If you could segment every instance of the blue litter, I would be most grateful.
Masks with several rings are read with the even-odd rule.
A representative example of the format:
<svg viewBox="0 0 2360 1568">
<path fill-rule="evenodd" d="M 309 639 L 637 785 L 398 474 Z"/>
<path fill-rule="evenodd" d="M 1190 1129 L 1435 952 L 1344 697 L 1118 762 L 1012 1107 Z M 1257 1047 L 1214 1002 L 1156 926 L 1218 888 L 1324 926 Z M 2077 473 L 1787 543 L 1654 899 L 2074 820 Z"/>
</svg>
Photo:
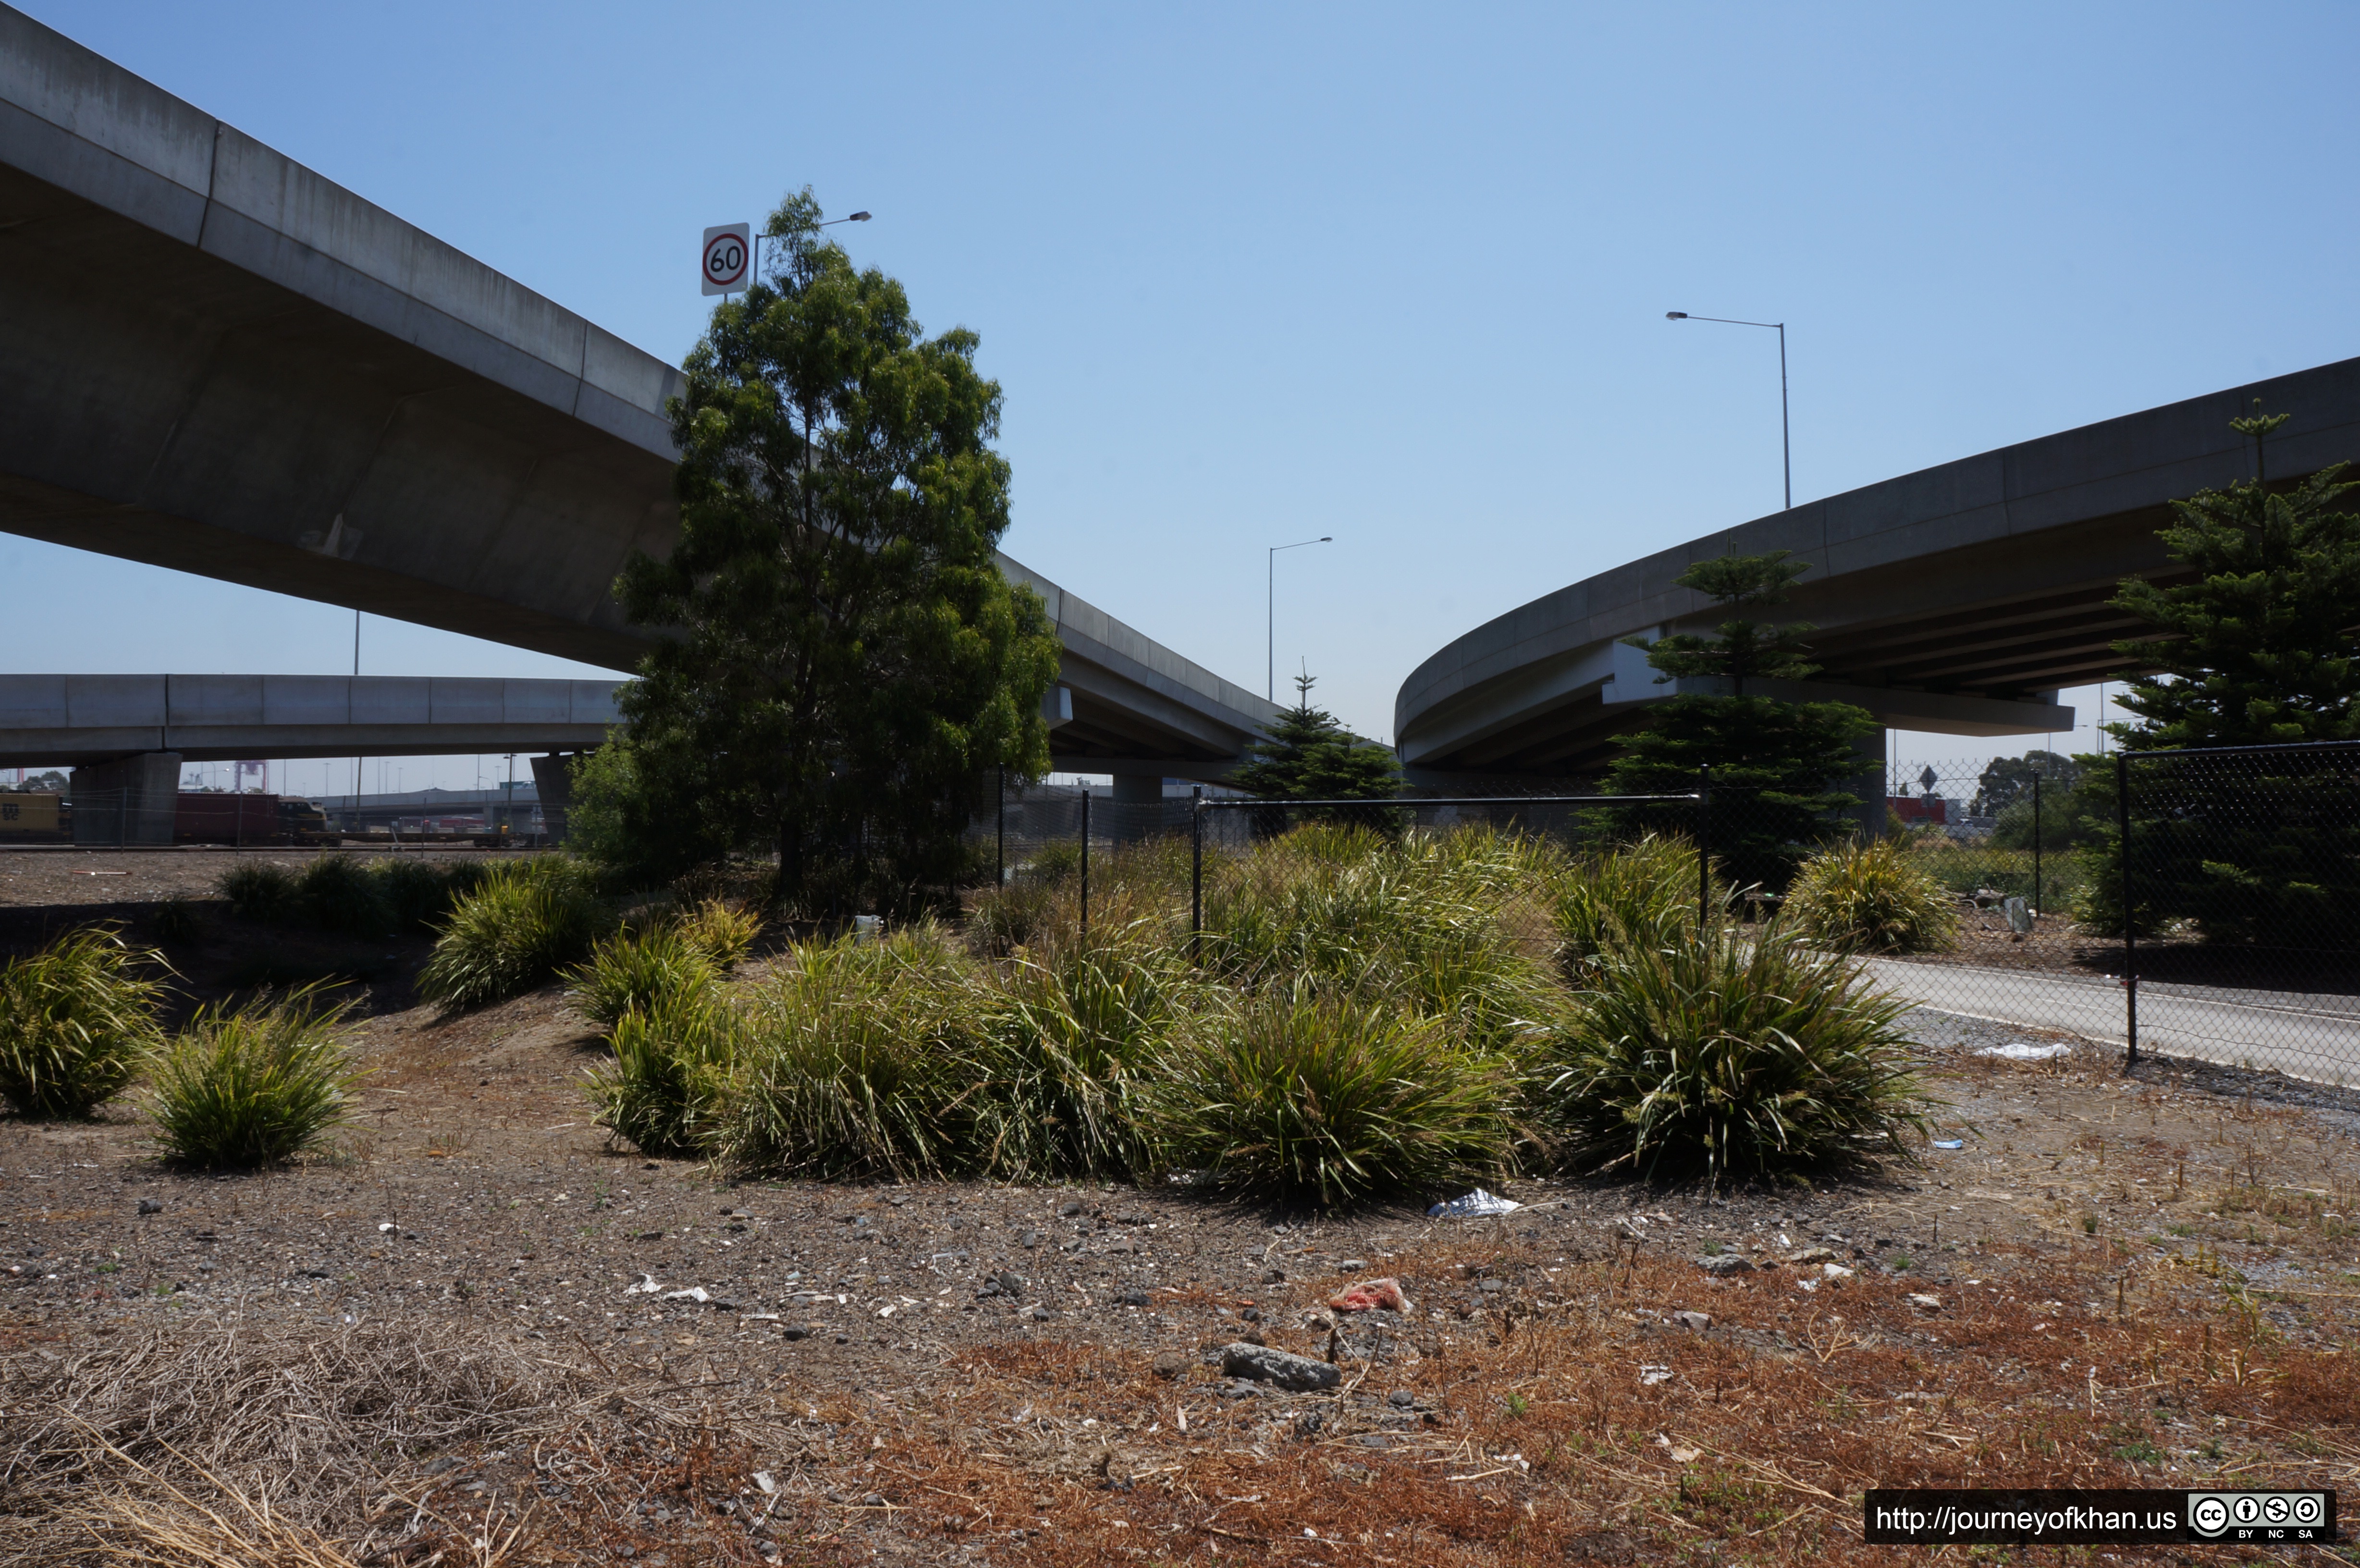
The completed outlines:
<svg viewBox="0 0 2360 1568">
<path fill-rule="evenodd" d="M 1952 1150 L 1963 1149 L 1963 1139 L 1952 1139 L 1950 1140 L 1933 1140 L 1931 1147 L 1939 1149 Z"/>
</svg>

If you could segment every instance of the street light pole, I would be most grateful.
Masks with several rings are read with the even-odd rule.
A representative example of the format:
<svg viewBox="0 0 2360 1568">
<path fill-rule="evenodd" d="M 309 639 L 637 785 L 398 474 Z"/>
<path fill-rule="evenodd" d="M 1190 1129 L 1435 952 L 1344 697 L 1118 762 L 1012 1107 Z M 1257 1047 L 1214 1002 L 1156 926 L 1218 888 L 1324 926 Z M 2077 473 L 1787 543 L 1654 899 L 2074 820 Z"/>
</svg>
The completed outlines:
<svg viewBox="0 0 2360 1568">
<path fill-rule="evenodd" d="M 1782 459 L 1785 483 L 1784 491 L 1786 509 L 1792 509 L 1790 424 L 1788 415 L 1787 366 L 1784 322 L 1769 323 L 1732 319 L 1694 316 L 1683 311 L 1667 311 L 1666 320 L 1689 320 L 1760 327 L 1778 332 L 1781 369 Z"/>
<path fill-rule="evenodd" d="M 1315 539 L 1309 539 L 1284 546 L 1269 547 L 1266 561 L 1266 618 L 1267 627 L 1266 672 L 1266 699 L 1274 704 L 1274 556 L 1281 550 L 1332 542 L 1332 536 L 1324 536 Z"/>
</svg>

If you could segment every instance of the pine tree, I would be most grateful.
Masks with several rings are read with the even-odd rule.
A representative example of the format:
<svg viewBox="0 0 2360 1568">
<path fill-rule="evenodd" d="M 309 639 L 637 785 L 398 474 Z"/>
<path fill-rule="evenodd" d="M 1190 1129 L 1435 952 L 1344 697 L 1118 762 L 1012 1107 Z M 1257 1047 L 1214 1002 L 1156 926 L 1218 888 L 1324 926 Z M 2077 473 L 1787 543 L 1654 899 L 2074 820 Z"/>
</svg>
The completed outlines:
<svg viewBox="0 0 2360 1568">
<path fill-rule="evenodd" d="M 2190 920 L 2206 940 L 2345 960 L 2360 942 L 2360 793 L 2351 756 L 2336 751 L 2270 751 L 2271 746 L 2360 739 L 2360 517 L 2335 505 L 2356 487 L 2338 463 L 2277 492 L 2267 484 L 2266 441 L 2289 416 L 2257 413 L 2231 424 L 2256 443 L 2254 478 L 2173 503 L 2173 523 L 2158 531 L 2172 559 L 2195 575 L 2183 583 L 2124 582 L 2114 603 L 2153 627 L 2151 634 L 2115 644 L 2116 652 L 2151 670 L 2132 678 L 2123 702 L 2141 721 L 2108 726 L 2129 757 L 2133 896 L 2142 933 Z M 2123 855 L 2114 770 L 2098 769 L 2086 783 L 2103 866 L 2076 917 L 2092 930 L 2122 931 Z M 2179 748 L 2265 747 L 2245 756 L 2175 758 Z"/>
<path fill-rule="evenodd" d="M 1008 523 L 1008 463 L 986 443 L 997 433 L 1001 390 L 975 371 L 976 334 L 961 329 L 925 338 L 898 281 L 858 268 L 821 234 L 819 207 L 806 188 L 771 215 L 769 275 L 718 308 L 686 365 L 687 392 L 672 405 L 682 534 L 667 560 L 635 557 L 617 581 L 616 594 L 633 622 L 668 629 L 618 700 L 630 728 L 586 774 L 580 815 L 622 879 L 647 879 L 722 849 L 774 848 L 781 900 L 817 913 L 852 900 L 904 909 L 939 898 L 963 868 L 960 833 L 979 805 L 989 768 L 1038 776 L 1049 762 L 1040 698 L 1055 673 L 1059 647 L 1038 596 L 1000 575 L 993 552 Z"/>
<path fill-rule="evenodd" d="M 1710 768 L 1713 801 L 1710 829 L 1714 857 L 1733 883 L 1783 887 L 1809 847 L 1847 830 L 1840 814 L 1860 802 L 1834 783 L 1863 769 L 1852 742 L 1876 726 L 1873 716 L 1854 706 L 1832 702 L 1793 703 L 1742 691 L 1747 678 L 1804 680 L 1819 668 L 1807 658 L 1808 622 L 1774 626 L 1736 615 L 1720 624 L 1714 637 L 1684 633 L 1644 644 L 1660 679 L 1718 678 L 1732 681 L 1730 694 L 1682 693 L 1650 706 L 1640 727 L 1619 738 L 1624 753 L 1608 769 L 1604 787 L 1615 794 L 1691 793 Z M 1760 556 L 1719 558 L 1692 564 L 1677 581 L 1735 610 L 1776 604 L 1805 567 L 1777 551 Z M 1695 833 L 1699 825 L 1694 809 L 1657 807 L 1620 811 L 1614 828 Z"/>
<path fill-rule="evenodd" d="M 1398 762 L 1388 749 L 1352 735 L 1328 712 L 1313 705 L 1310 693 L 1317 680 L 1306 673 L 1296 678 L 1298 702 L 1282 711 L 1268 732 L 1251 745 L 1248 760 L 1229 775 L 1229 783 L 1254 794 L 1278 800 L 1382 800 L 1395 797 L 1400 788 Z"/>
<path fill-rule="evenodd" d="M 2123 583 L 2113 604 L 2147 621 L 2152 633 L 2115 644 L 2116 652 L 2152 670 L 2131 678 L 2120 702 L 2143 722 L 2109 726 L 2126 750 L 2295 743 L 2360 737 L 2360 517 L 2334 504 L 2360 485 L 2342 479 L 2346 463 L 2314 473 L 2289 492 L 2270 492 L 2264 474 L 2263 441 L 2289 417 L 2282 414 L 2231 421 L 2256 442 L 2256 478 L 2172 503 L 2175 522 L 2159 531 L 2172 560 L 2197 573 L 2194 581 L 2160 585 L 2136 578 Z"/>
</svg>

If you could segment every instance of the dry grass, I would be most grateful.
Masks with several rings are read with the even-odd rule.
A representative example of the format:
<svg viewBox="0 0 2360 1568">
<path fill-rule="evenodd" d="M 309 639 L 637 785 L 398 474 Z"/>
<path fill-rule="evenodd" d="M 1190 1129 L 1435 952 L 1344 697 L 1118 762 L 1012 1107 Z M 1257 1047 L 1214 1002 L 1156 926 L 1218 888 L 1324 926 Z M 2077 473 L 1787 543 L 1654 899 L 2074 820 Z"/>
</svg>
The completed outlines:
<svg viewBox="0 0 2360 1568">
<path fill-rule="evenodd" d="M 1494 1269 L 1513 1285 L 1476 1315 L 1418 1316 L 1385 1336 L 1346 1323 L 1343 1397 L 1223 1399 L 1206 1367 L 1162 1378 L 1141 1353 L 1045 1337 L 944 1353 L 904 1388 L 870 1388 L 811 1402 L 760 1354 L 618 1367 L 581 1346 L 425 1338 L 371 1329 L 156 1338 L 66 1363 L 15 1358 L 4 1495 L 19 1563 L 353 1565 L 610 1561 L 618 1546 L 690 1548 L 696 1562 L 830 1561 L 889 1541 L 931 1560 L 975 1545 L 998 1561 L 1076 1565 L 1133 1561 L 1497 1564 L 1575 1561 L 1885 1562 L 1859 1541 L 1859 1493 L 1868 1486 L 2179 1486 L 2201 1466 L 2256 1486 L 2360 1481 L 2360 1384 L 2350 1356 L 2292 1345 L 2207 1272 L 2091 1244 L 2060 1266 L 1994 1251 L 1992 1284 L 1942 1288 L 1939 1311 L 1911 1303 L 1912 1279 L 1867 1276 L 1804 1293 L 1792 1269 L 1716 1284 L 1684 1261 L 1622 1248 L 1546 1269 L 1492 1242 L 1433 1242 L 1387 1261 L 1430 1301 L 1468 1300 L 1461 1286 Z M 1317 1355 L 1328 1336 L 1265 1298 L 1273 1342 Z M 1311 1306 L 1342 1278 L 1296 1286 L 1295 1307 Z M 1700 1334 L 1669 1320 L 1678 1308 L 1715 1314 Z M 1396 1388 L 1416 1396 L 1415 1413 L 1384 1402 Z M 453 1491 L 472 1471 L 489 1489 Z"/>
<path fill-rule="evenodd" d="M 338 1564 L 578 1561 L 645 1537 L 617 1505 L 681 1481 L 680 1457 L 759 1442 L 773 1451 L 794 1441 L 744 1388 L 700 1388 L 651 1369 L 607 1366 L 587 1348 L 526 1345 L 490 1333 L 456 1345 L 447 1336 L 366 1328 L 165 1334 L 60 1362 L 17 1356 L 1 1389 L 9 1433 L 0 1472 L 0 1533 L 12 1535 L 11 1563 Z M 453 1460 L 492 1483 L 481 1495 L 457 1491 L 445 1480 Z M 595 1475 L 613 1480 L 585 1497 L 568 1483 Z"/>
</svg>

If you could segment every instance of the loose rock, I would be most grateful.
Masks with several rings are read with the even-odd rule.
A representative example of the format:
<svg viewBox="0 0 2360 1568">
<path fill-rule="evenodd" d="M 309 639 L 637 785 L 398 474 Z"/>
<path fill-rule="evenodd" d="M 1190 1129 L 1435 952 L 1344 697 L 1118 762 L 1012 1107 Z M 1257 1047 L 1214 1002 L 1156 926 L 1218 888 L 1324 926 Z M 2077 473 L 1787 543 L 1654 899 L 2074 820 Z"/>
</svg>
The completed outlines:
<svg viewBox="0 0 2360 1568">
<path fill-rule="evenodd" d="M 1292 1391 L 1303 1392 L 1325 1390 L 1339 1386 L 1342 1374 L 1337 1366 L 1261 1345 L 1234 1342 L 1222 1348 L 1223 1375 L 1263 1381 Z"/>
<path fill-rule="evenodd" d="M 1692 1332 L 1703 1332 L 1711 1326 L 1713 1320 L 1710 1314 L 1694 1311 L 1683 1311 L 1673 1313 L 1673 1321 Z"/>
<path fill-rule="evenodd" d="M 1739 1254 L 1728 1253 L 1698 1259 L 1698 1264 L 1707 1274 L 1716 1277 L 1728 1277 L 1753 1271 L 1754 1266 L 1750 1260 Z"/>
</svg>

